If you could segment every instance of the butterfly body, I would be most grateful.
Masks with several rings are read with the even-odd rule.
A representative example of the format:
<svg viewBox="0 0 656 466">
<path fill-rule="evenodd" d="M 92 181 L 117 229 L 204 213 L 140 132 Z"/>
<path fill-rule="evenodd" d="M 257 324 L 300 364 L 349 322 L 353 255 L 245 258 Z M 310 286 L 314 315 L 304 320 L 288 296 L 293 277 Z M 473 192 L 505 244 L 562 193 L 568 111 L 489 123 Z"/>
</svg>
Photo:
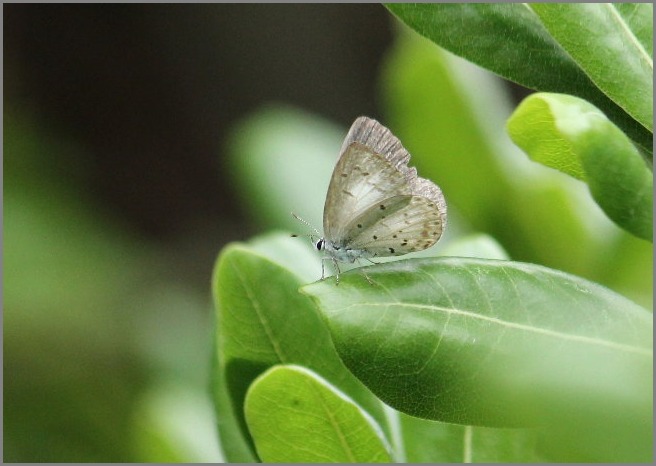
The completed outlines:
<svg viewBox="0 0 656 466">
<path fill-rule="evenodd" d="M 386 128 L 375 120 L 365 117 L 360 117 L 355 120 L 342 146 L 341 153 L 332 175 L 325 202 L 323 219 L 324 237 L 318 240 L 315 246 L 326 255 L 323 259 L 331 260 L 339 273 L 338 262 L 352 263 L 359 259 L 402 255 L 430 247 L 438 241 L 446 225 L 446 204 L 440 188 L 431 181 L 418 177 L 416 169 L 408 166 L 410 155 L 395 136 Z"/>
<path fill-rule="evenodd" d="M 325 251 L 331 259 L 347 263 L 354 263 L 356 260 L 369 258 L 373 256 L 372 252 L 362 249 L 353 249 L 343 242 L 340 244 L 333 243 L 322 238 L 317 242 L 316 246 L 319 251 Z"/>
</svg>

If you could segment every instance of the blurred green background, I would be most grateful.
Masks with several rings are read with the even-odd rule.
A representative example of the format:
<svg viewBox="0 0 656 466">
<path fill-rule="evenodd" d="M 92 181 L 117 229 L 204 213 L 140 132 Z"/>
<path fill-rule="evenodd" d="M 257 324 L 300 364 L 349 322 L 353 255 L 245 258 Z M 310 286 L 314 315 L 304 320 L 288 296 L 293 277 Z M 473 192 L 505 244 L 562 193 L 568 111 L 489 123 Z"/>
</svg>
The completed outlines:
<svg viewBox="0 0 656 466">
<path fill-rule="evenodd" d="M 449 204 L 449 228 L 436 253 L 446 253 L 455 238 L 479 231 L 493 236 L 513 259 L 543 264 L 599 282 L 651 308 L 652 246 L 617 229 L 596 207 L 582 184 L 527 160 L 509 141 L 502 126 L 515 105 L 528 91 L 508 84 L 403 31 L 382 5 L 8 5 L 4 6 L 4 457 L 6 462 L 214 462 L 222 460 L 209 393 L 212 317 L 210 274 L 217 254 L 228 241 L 241 241 L 271 229 L 305 231 L 288 213 L 293 210 L 319 228 L 325 190 L 341 141 L 354 118 L 364 114 L 381 120 L 403 140 L 421 174 L 441 184 Z"/>
</svg>

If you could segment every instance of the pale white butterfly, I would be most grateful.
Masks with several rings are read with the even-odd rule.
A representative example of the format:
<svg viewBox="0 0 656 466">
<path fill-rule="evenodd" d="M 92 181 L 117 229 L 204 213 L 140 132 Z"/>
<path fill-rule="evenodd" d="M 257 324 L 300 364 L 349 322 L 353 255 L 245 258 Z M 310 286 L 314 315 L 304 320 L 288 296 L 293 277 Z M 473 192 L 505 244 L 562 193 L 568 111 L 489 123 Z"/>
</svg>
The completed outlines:
<svg viewBox="0 0 656 466">
<path fill-rule="evenodd" d="M 397 256 L 429 248 L 437 242 L 446 226 L 447 215 L 445 199 L 439 187 L 429 180 L 418 177 L 416 169 L 407 165 L 410 155 L 395 136 L 385 127 L 375 120 L 365 117 L 358 117 L 353 123 L 341 148 L 341 154 L 334 169 L 326 197 L 323 216 L 324 236 L 316 240 L 315 247 L 327 256 L 322 258 L 322 280 L 324 276 L 323 260 L 331 260 L 337 272 L 335 280 L 339 281 L 338 261 L 352 263 L 359 259 L 369 260 L 374 257 Z"/>
</svg>

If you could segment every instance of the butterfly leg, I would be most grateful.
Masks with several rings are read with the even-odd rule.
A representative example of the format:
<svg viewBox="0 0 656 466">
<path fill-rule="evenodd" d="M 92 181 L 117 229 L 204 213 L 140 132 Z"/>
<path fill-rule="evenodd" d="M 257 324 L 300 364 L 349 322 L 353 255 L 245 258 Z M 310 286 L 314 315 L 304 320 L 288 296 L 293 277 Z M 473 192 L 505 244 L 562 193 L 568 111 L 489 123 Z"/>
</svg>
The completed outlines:
<svg viewBox="0 0 656 466">
<path fill-rule="evenodd" d="M 339 275 L 341 272 L 339 268 L 337 260 L 335 258 L 331 258 L 335 269 L 336 283 L 336 285 L 339 285 Z"/>
<path fill-rule="evenodd" d="M 338 265 L 338 261 L 335 258 L 331 257 L 323 257 L 321 259 L 322 271 L 322 275 L 320 280 L 324 280 L 325 278 L 325 268 L 324 261 L 329 260 L 331 260 L 333 264 L 335 271 L 336 283 L 338 286 L 339 282 L 339 275 L 341 271 Z"/>
<path fill-rule="evenodd" d="M 322 270 L 322 274 L 320 280 L 324 280 L 325 278 L 325 268 L 324 261 L 331 260 L 337 272 L 337 279 L 338 281 L 339 268 L 335 259 L 331 257 L 322 257 L 321 260 Z"/>
</svg>

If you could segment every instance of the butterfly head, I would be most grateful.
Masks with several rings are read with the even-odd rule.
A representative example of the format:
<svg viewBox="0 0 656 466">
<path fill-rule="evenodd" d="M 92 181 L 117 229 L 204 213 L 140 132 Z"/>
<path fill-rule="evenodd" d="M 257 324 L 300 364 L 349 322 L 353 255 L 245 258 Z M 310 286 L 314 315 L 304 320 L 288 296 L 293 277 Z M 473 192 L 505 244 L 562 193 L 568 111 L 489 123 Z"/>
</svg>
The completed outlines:
<svg viewBox="0 0 656 466">
<path fill-rule="evenodd" d="M 320 238 L 320 239 L 316 241 L 315 246 L 318 251 L 323 251 L 325 248 L 325 240 L 324 238 Z"/>
</svg>

